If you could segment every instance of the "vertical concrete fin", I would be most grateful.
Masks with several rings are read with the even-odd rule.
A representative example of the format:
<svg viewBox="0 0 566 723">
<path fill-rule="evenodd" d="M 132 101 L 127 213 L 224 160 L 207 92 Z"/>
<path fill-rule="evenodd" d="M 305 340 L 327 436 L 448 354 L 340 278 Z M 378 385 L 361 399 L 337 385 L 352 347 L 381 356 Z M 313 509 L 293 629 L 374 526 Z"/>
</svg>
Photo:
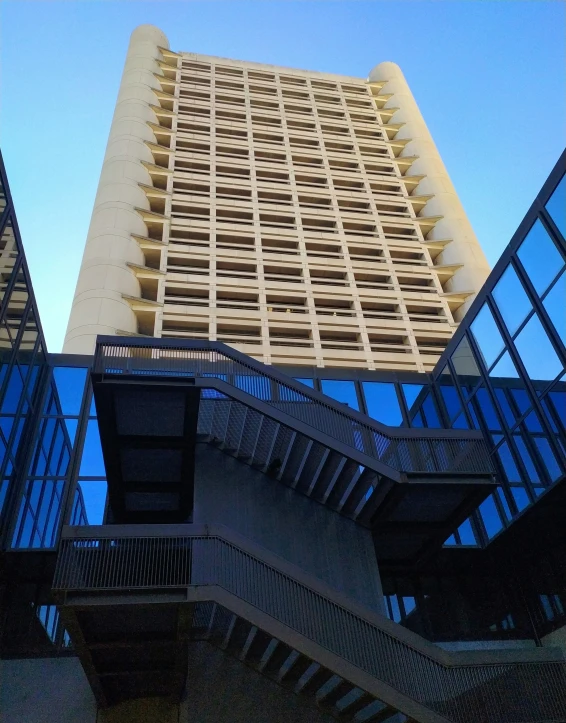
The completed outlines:
<svg viewBox="0 0 566 723">
<path fill-rule="evenodd" d="M 148 236 L 147 227 L 136 208 L 149 209 L 149 200 L 139 184 L 152 185 L 151 177 L 143 162 L 154 163 L 154 158 L 146 142 L 156 143 L 156 137 L 148 122 L 159 123 L 157 117 L 151 106 L 156 104 L 156 92 L 162 90 L 155 74 L 161 72 L 158 62 L 163 57 L 160 48 L 168 48 L 168 41 L 162 31 L 152 25 L 141 25 L 134 30 L 131 37 L 105 155 L 63 349 L 67 353 L 92 354 L 97 334 L 115 334 L 117 329 L 134 333 L 138 332 L 138 322 L 135 312 L 123 296 L 141 296 L 140 282 L 127 263 L 144 264 L 144 255 L 132 234 Z"/>
<path fill-rule="evenodd" d="M 391 62 L 382 62 L 370 72 L 368 82 L 382 84 L 378 96 L 384 95 L 388 97 L 385 108 L 398 108 L 390 120 L 392 125 L 400 125 L 395 140 L 408 140 L 398 158 L 415 157 L 414 161 L 407 170 L 407 176 L 424 176 L 415 190 L 416 195 L 431 196 L 419 215 L 428 217 L 440 217 L 426 236 L 427 240 L 450 240 L 436 258 L 436 265 L 461 265 L 444 284 L 445 291 L 452 294 L 470 292 L 462 306 L 456 311 L 455 318 L 460 321 L 489 274 L 490 268 L 426 124 L 404 76 L 399 66 Z"/>
</svg>

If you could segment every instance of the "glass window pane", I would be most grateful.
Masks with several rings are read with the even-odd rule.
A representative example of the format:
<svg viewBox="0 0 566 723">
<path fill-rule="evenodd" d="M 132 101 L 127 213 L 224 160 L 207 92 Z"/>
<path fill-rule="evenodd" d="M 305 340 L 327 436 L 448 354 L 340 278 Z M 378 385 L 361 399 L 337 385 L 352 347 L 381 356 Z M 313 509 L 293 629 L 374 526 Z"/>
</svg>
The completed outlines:
<svg viewBox="0 0 566 723">
<path fill-rule="evenodd" d="M 80 476 L 105 476 L 105 470 L 101 447 L 101 445 L 97 420 L 89 420 L 80 467 Z"/>
<path fill-rule="evenodd" d="M 489 431 L 501 431 L 501 426 L 499 420 L 492 402 L 486 389 L 482 387 L 478 391 L 475 396 L 476 408 L 479 408 L 480 416 L 483 418 L 485 425 Z"/>
<path fill-rule="evenodd" d="M 462 407 L 461 402 L 455 387 L 449 384 L 441 383 L 440 388 L 441 396 L 445 406 L 448 420 L 452 419 L 460 412 Z"/>
<path fill-rule="evenodd" d="M 64 420 L 67 430 L 69 436 L 69 440 L 71 445 L 73 447 L 75 438 L 78 425 L 78 419 L 68 418 Z"/>
<path fill-rule="evenodd" d="M 487 534 L 490 539 L 498 532 L 502 529 L 503 525 L 494 500 L 493 496 L 491 495 L 480 505 L 479 509 Z"/>
<path fill-rule="evenodd" d="M 407 406 L 408 409 L 410 409 L 420 393 L 424 386 L 420 384 L 402 384 L 402 388 Z"/>
<path fill-rule="evenodd" d="M 550 477 L 553 482 L 563 475 L 564 471 L 560 469 L 560 467 L 546 437 L 534 437 L 535 444 L 543 460 Z"/>
<path fill-rule="evenodd" d="M 566 428 L 566 391 L 554 391 L 554 390 L 549 393 L 549 397 L 553 407 L 564 428 Z M 558 386 L 565 386 L 564 382 L 560 382 Z"/>
<path fill-rule="evenodd" d="M 478 345 L 486 368 L 489 368 L 504 349 L 504 343 L 495 321 L 490 310 L 485 303 L 482 308 L 471 325 L 471 330 Z"/>
<path fill-rule="evenodd" d="M 497 489 L 497 495 L 503 509 L 503 513 L 507 520 L 511 520 L 512 516 L 508 501 L 504 490 L 500 486 Z"/>
<path fill-rule="evenodd" d="M 471 524 L 470 519 L 467 519 L 458 529 L 459 536 L 462 544 L 467 545 L 475 545 L 477 544 L 473 530 Z"/>
<path fill-rule="evenodd" d="M 542 295 L 564 265 L 564 260 L 540 220 L 537 220 L 519 248 L 517 254 L 533 285 L 538 294 Z"/>
<path fill-rule="evenodd" d="M 503 443 L 496 451 L 498 457 L 505 476 L 508 482 L 521 482 L 521 477 L 512 456 L 507 443 Z"/>
<path fill-rule="evenodd" d="M 23 381 L 18 366 L 15 364 L 12 369 L 5 389 L 0 412 L 3 414 L 12 414 L 16 412 L 23 392 Z"/>
<path fill-rule="evenodd" d="M 79 415 L 84 389 L 87 372 L 87 368 L 75 367 L 55 367 L 53 371 L 56 386 L 63 415 Z"/>
<path fill-rule="evenodd" d="M 430 428 L 442 428 L 434 400 L 431 394 L 429 392 L 422 406 L 422 413 L 424 417 L 426 426 Z"/>
<path fill-rule="evenodd" d="M 513 334 L 528 315 L 532 309 L 532 305 L 513 267 L 509 266 L 493 290 L 493 296 L 510 333 Z"/>
<path fill-rule="evenodd" d="M 295 380 L 309 387 L 314 388 L 314 380 L 311 378 L 295 378 Z"/>
<path fill-rule="evenodd" d="M 529 505 L 531 501 L 529 497 L 525 488 L 519 487 L 512 487 L 511 491 L 519 512 Z"/>
<path fill-rule="evenodd" d="M 466 377 L 464 380 L 459 379 L 460 383 L 464 383 L 473 384 L 474 380 L 479 378 L 480 374 L 478 366 L 474 357 L 467 337 L 464 337 L 458 345 L 451 358 L 455 371 L 458 377 Z"/>
<path fill-rule="evenodd" d="M 501 358 L 489 373 L 489 377 L 502 379 L 509 378 L 519 378 L 519 375 L 515 366 L 508 352 L 505 352 Z"/>
<path fill-rule="evenodd" d="M 536 313 L 526 325 L 515 340 L 515 345 L 520 355 L 529 377 L 535 381 L 552 380 L 561 373 L 563 367 Z"/>
<path fill-rule="evenodd" d="M 12 274 L 15 265 L 18 258 L 18 251 L 11 219 L 6 224 L 0 238 L 0 276 L 4 282 L 0 286 L 0 303 L 4 303 L 4 297 L 7 286 L 7 282 Z"/>
<path fill-rule="evenodd" d="M 514 440 L 528 475 L 529 479 L 532 483 L 540 483 L 540 477 L 528 450 L 524 440 L 520 435 L 514 435 Z"/>
<path fill-rule="evenodd" d="M 394 383 L 381 382 L 363 382 L 362 385 L 369 416 L 385 424 L 392 426 L 399 426 L 403 421 Z"/>
<path fill-rule="evenodd" d="M 566 176 L 563 176 L 546 205 L 546 209 L 559 229 L 563 237 L 566 238 Z"/>
<path fill-rule="evenodd" d="M 354 381 L 336 380 L 321 380 L 322 390 L 323 393 L 340 402 L 344 403 L 358 411 L 359 408 Z"/>
<path fill-rule="evenodd" d="M 555 328 L 563 342 L 566 346 L 566 271 L 559 278 L 545 298 L 543 304 Z"/>
<path fill-rule="evenodd" d="M 78 504 L 83 506 L 84 518 L 86 520 L 83 524 L 92 525 L 98 525 L 103 524 L 107 492 L 107 482 L 98 480 L 80 480 L 77 484 L 77 488 L 80 492 Z"/>
</svg>

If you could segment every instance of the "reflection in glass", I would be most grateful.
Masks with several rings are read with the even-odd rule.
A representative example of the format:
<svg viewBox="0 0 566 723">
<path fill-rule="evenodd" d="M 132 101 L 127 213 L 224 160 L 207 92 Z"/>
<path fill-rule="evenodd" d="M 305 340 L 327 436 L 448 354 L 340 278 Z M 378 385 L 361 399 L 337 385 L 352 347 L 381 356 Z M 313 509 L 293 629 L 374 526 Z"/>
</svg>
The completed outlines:
<svg viewBox="0 0 566 723">
<path fill-rule="evenodd" d="M 475 405 L 476 409 L 479 409 L 480 416 L 483 420 L 486 428 L 490 431 L 501 431 L 501 426 L 491 399 L 486 389 L 482 387 L 478 391 L 475 396 Z"/>
<path fill-rule="evenodd" d="M 8 301 L 4 300 L 5 310 L 4 320 L 9 330 L 13 342 L 16 342 L 23 320 L 28 298 L 28 286 L 26 281 L 24 272 L 20 267 L 17 272 L 16 279 L 13 286 Z"/>
<path fill-rule="evenodd" d="M 508 446 L 505 441 L 496 451 L 497 456 L 501 464 L 503 471 L 508 482 L 521 482 L 521 477 L 512 456 Z"/>
<path fill-rule="evenodd" d="M 537 220 L 522 243 L 517 252 L 519 258 L 538 294 L 542 295 L 564 265 L 564 260 L 540 220 Z"/>
<path fill-rule="evenodd" d="M 443 402 L 445 407 L 447 419 L 450 420 L 454 418 L 461 410 L 462 406 L 458 393 L 453 383 L 451 374 L 449 378 L 443 377 L 441 378 L 439 386 Z"/>
<path fill-rule="evenodd" d="M 563 272 L 545 298 L 543 304 L 555 328 L 563 342 L 566 346 L 566 272 Z"/>
<path fill-rule="evenodd" d="M 55 367 L 53 373 L 60 403 L 63 415 L 79 415 L 87 372 L 87 368 L 75 367 Z"/>
<path fill-rule="evenodd" d="M 405 383 L 407 384 L 402 384 L 402 388 L 407 406 L 408 409 L 410 409 L 417 398 L 419 394 L 423 388 L 423 385 L 419 384 L 413 384 Z"/>
<path fill-rule="evenodd" d="M 451 358 L 454 369 L 459 379 L 460 384 L 474 385 L 474 383 L 480 376 L 480 372 L 468 340 L 465 335 L 458 345 Z"/>
<path fill-rule="evenodd" d="M 520 512 L 529 505 L 531 501 L 525 488 L 521 487 L 512 487 L 511 490 L 514 499 L 518 510 Z"/>
<path fill-rule="evenodd" d="M 18 251 L 12 224 L 11 220 L 9 220 L 0 236 L 0 304 L 4 303 L 4 296 L 12 273 L 16 262 L 18 258 Z"/>
<path fill-rule="evenodd" d="M 515 366 L 510 356 L 508 351 L 503 354 L 501 358 L 489 373 L 489 377 L 500 378 L 519 378 L 519 375 Z"/>
<path fill-rule="evenodd" d="M 85 440 L 80 468 L 79 476 L 105 476 L 105 470 L 97 420 L 89 420 Z"/>
<path fill-rule="evenodd" d="M 6 195 L 6 193 L 3 185 L 0 178 L 0 215 L 4 210 L 7 204 Z"/>
<path fill-rule="evenodd" d="M 546 205 L 546 209 L 563 236 L 566 240 L 566 176 L 563 176 Z"/>
<path fill-rule="evenodd" d="M 559 479 L 564 473 L 561 469 L 551 448 L 548 439 L 545 437 L 534 437 L 534 442 L 542 458 L 552 483 Z"/>
<path fill-rule="evenodd" d="M 551 391 L 548 396 L 553 409 L 556 415 L 560 421 L 563 428 L 566 430 L 566 389 L 563 391 Z M 556 386 L 562 387 L 566 387 L 566 383 L 562 381 Z"/>
<path fill-rule="evenodd" d="M 562 365 L 536 313 L 529 321 L 517 337 L 515 341 L 515 345 L 519 353 L 530 378 L 535 381 L 551 380 L 557 377 L 563 369 Z"/>
<path fill-rule="evenodd" d="M 540 477 L 529 452 L 526 446 L 525 441 L 521 435 L 514 435 L 515 444 L 520 455 L 529 479 L 533 483 L 540 483 Z"/>
<path fill-rule="evenodd" d="M 10 479 L 4 479 L 0 481 L 0 515 L 1 517 L 2 510 L 7 496 L 9 485 Z"/>
<path fill-rule="evenodd" d="M 10 373 L 7 384 L 4 390 L 4 396 L 0 410 L 0 413 L 5 414 L 12 414 L 16 412 L 23 392 L 23 380 L 18 366 L 15 363 Z"/>
<path fill-rule="evenodd" d="M 376 382 L 363 382 L 362 386 L 369 416 L 385 424 L 392 426 L 397 426 L 401 424 L 403 420 L 394 383 Z"/>
<path fill-rule="evenodd" d="M 510 265 L 504 273 L 495 287 L 493 291 L 493 296 L 510 333 L 513 334 L 528 315 L 532 309 L 531 303 L 513 267 Z"/>
<path fill-rule="evenodd" d="M 12 543 L 14 548 L 28 548 L 52 547 L 55 545 L 63 495 L 64 480 L 29 480 L 26 485 L 21 502 L 20 509 Z"/>
<path fill-rule="evenodd" d="M 512 409 L 506 394 L 506 390 L 501 387 L 495 387 L 494 390 L 495 395 L 506 422 L 510 425 L 514 424 L 517 418 L 517 416 Z"/>
<path fill-rule="evenodd" d="M 511 520 L 513 516 L 510 509 L 506 494 L 504 489 L 498 486 L 497 491 L 497 495 L 501 504 L 501 508 L 503 509 L 503 513 L 507 520 Z"/>
<path fill-rule="evenodd" d="M 344 403 L 353 408 L 359 411 L 359 407 L 356 393 L 355 384 L 353 381 L 336 380 L 321 380 L 322 393 L 326 394 L 337 401 Z"/>
<path fill-rule="evenodd" d="M 504 348 L 504 343 L 495 321 L 487 304 L 484 304 L 470 327 L 481 353 L 486 368 L 489 368 L 503 350 Z"/>
</svg>

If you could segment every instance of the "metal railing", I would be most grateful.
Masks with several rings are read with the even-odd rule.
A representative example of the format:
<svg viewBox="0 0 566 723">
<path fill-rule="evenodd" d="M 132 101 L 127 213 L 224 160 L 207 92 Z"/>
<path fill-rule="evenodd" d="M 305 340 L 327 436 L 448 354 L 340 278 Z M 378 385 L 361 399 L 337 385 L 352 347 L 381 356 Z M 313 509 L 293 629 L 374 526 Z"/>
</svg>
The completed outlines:
<svg viewBox="0 0 566 723">
<path fill-rule="evenodd" d="M 533 662 L 532 651 L 505 651 L 505 655 L 480 654 L 484 662 L 465 653 L 447 653 L 383 617 L 365 609 L 301 570 L 220 525 L 210 527 L 186 525 L 181 529 L 165 526 L 144 537 L 131 526 L 129 532 L 120 527 L 66 528 L 61 544 L 53 586 L 54 591 L 75 591 L 86 592 L 176 589 L 192 586 L 218 586 L 423 706 L 457 723 L 538 723 L 563 720 L 566 716 L 566 663 L 550 651 L 535 651 L 544 654 Z M 520 702 L 519 710 L 509 710 L 509 695 Z"/>
<path fill-rule="evenodd" d="M 292 417 L 340 442 L 382 462 L 400 472 L 419 473 L 490 475 L 493 471 L 488 447 L 481 433 L 473 431 L 426 429 L 422 430 L 388 427 L 309 388 L 273 368 L 262 364 L 219 342 L 156 340 L 150 343 L 140 339 L 128 339 L 112 337 L 98 337 L 93 373 L 103 377 L 121 375 L 155 376 L 217 379 Z"/>
</svg>

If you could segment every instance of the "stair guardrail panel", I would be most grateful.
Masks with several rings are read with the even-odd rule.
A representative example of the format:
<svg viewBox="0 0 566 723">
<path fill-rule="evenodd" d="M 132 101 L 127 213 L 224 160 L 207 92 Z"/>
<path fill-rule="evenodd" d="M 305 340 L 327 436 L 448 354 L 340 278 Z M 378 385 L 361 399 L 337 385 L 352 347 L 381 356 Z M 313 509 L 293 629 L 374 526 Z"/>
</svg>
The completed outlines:
<svg viewBox="0 0 566 723">
<path fill-rule="evenodd" d="M 503 659 L 485 652 L 483 663 L 462 653 L 448 653 L 371 611 L 361 612 L 361 605 L 346 603 L 344 597 L 302 571 L 293 574 L 294 566 L 248 541 L 241 543 L 238 536 L 219 525 L 186 527 L 186 533 L 166 535 L 166 529 L 144 535 L 134 530 L 126 533 L 108 526 L 101 528 L 64 528 L 53 585 L 54 593 L 122 591 L 183 589 L 192 586 L 219 586 L 279 622 L 427 708 L 457 723 L 475 723 L 478 719 L 497 723 L 517 723 L 509 717 L 507 699 L 515 694 L 529 700 L 540 717 L 516 718 L 534 723 L 563 720 L 566 716 L 566 663 L 549 650 L 546 658 L 534 660 L 528 657 L 531 651 L 507 651 Z"/>
<path fill-rule="evenodd" d="M 494 472 L 488 447 L 480 431 L 472 431 L 428 429 L 424 430 L 386 426 L 355 410 L 336 402 L 280 372 L 253 359 L 220 342 L 154 340 L 151 344 L 139 339 L 126 340 L 114 337 L 98 337 L 93 372 L 103 378 L 127 375 L 178 378 L 217 378 L 301 422 L 379 461 L 400 472 L 429 475 L 467 474 L 472 475 L 490 475 Z"/>
</svg>

